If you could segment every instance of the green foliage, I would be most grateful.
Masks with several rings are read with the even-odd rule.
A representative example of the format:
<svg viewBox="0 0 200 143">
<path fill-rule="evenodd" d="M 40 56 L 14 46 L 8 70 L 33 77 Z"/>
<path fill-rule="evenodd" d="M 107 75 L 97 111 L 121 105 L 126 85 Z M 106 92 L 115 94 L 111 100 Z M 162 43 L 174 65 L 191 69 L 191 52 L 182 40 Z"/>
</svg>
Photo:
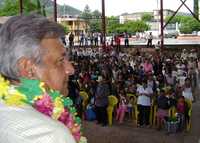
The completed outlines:
<svg viewBox="0 0 200 143">
<path fill-rule="evenodd" d="M 197 21 L 194 17 L 190 16 L 175 16 L 170 22 L 170 23 L 174 23 L 178 22 L 180 25 L 180 32 L 183 33 L 188 34 L 193 32 L 194 31 L 200 31 L 200 22 Z M 165 21 L 168 21 L 170 17 L 167 17 Z"/>
<path fill-rule="evenodd" d="M 19 1 L 17 0 L 6 0 L 3 4 L 0 9 L 0 16 L 9 16 L 18 15 L 19 13 Z M 41 1 L 37 0 L 35 4 L 35 1 L 27 0 L 23 0 L 23 10 L 24 14 L 27 14 L 33 11 L 35 12 L 39 12 L 37 13 L 41 14 L 41 7 L 40 2 Z"/>
<path fill-rule="evenodd" d="M 65 25 L 63 25 L 64 29 L 64 31 L 66 34 L 69 33 L 69 27 Z"/>
<path fill-rule="evenodd" d="M 184 17 L 186 16 L 182 16 L 176 15 L 178 16 L 173 17 L 173 19 L 170 19 L 172 20 L 168 23 L 176 23 L 176 22 L 180 23 L 183 18 Z M 166 17 L 165 22 L 168 22 L 171 16 L 167 16 L 169 17 Z"/>
<path fill-rule="evenodd" d="M 40 14 L 44 15 L 44 16 L 48 15 L 53 15 L 53 1 L 49 0 L 23 0 L 24 13 L 26 14 L 32 11 L 37 12 Z M 7 16 L 18 15 L 19 13 L 19 0 L 0 0 L 0 16 Z M 57 5 L 58 10 L 58 14 L 61 15 L 67 14 L 72 15 L 78 15 L 82 12 L 81 11 L 70 6 L 66 5 Z"/>
<path fill-rule="evenodd" d="M 100 32 L 101 30 L 101 21 L 102 23 L 101 18 L 101 13 L 97 10 L 96 10 L 92 12 L 91 11 L 88 5 L 86 5 L 83 12 L 82 12 L 80 16 L 82 19 L 86 19 L 85 20 L 89 26 L 89 31 L 92 32 Z"/>
<path fill-rule="evenodd" d="M 102 22 L 100 18 L 101 18 L 101 13 L 97 10 L 93 11 L 91 14 L 92 18 L 90 20 L 90 25 L 89 25 L 91 33 L 92 32 L 101 32 L 101 24 Z"/>
<path fill-rule="evenodd" d="M 21 78 L 20 81 L 20 85 L 17 87 L 18 91 L 19 91 L 25 95 L 26 95 L 28 101 L 27 101 L 30 105 L 31 103 L 36 95 L 37 96 L 38 96 L 42 94 L 43 92 L 40 87 L 40 81 L 38 80 L 34 80 L 23 78 Z"/>
<path fill-rule="evenodd" d="M 109 21 L 108 28 L 108 32 L 109 34 L 114 33 L 122 33 L 126 31 L 131 34 L 135 34 L 137 32 L 143 32 L 149 29 L 150 27 L 143 21 L 128 21 L 123 24 L 119 24 L 119 20 L 116 19 L 118 18 L 112 17 L 107 21 Z"/>
<path fill-rule="evenodd" d="M 90 9 L 88 5 L 86 5 L 83 12 L 80 14 L 80 17 L 84 19 L 88 22 L 89 22 L 92 16 L 91 10 Z"/>
<path fill-rule="evenodd" d="M 151 14 L 145 13 L 147 14 L 143 14 L 142 19 L 142 21 L 148 22 L 152 20 L 153 19 L 153 15 Z"/>
<path fill-rule="evenodd" d="M 185 33 L 188 34 L 193 32 L 194 31 L 200 31 L 200 22 L 199 22 L 195 19 L 191 17 L 185 17 L 181 20 L 181 24 L 180 31 L 181 33 Z"/>
<path fill-rule="evenodd" d="M 120 27 L 119 20 L 119 18 L 112 16 L 110 17 L 108 17 L 107 20 L 107 32 L 110 34 L 118 32 L 116 31 L 121 31 L 121 30 L 116 28 Z"/>
<path fill-rule="evenodd" d="M 83 12 L 80 14 L 80 17 L 86 21 L 87 25 L 91 26 L 90 25 L 92 15 L 91 11 L 88 5 L 86 5 Z M 88 27 L 87 26 L 86 31 L 88 31 Z"/>
<path fill-rule="evenodd" d="M 13 0 L 6 0 L 2 6 L 1 5 L 0 12 L 0 16 L 10 16 L 15 15 L 19 13 L 19 9 L 18 11 L 19 7 L 19 5 L 17 1 Z"/>
</svg>

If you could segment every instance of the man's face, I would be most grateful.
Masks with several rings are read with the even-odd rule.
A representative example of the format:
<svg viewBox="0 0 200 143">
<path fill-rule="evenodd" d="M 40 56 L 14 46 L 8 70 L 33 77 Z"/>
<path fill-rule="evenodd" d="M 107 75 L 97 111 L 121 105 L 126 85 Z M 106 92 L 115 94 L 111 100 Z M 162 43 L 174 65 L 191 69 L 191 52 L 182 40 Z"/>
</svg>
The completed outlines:
<svg viewBox="0 0 200 143">
<path fill-rule="evenodd" d="M 37 75 L 36 75 L 40 80 L 44 82 L 52 89 L 60 91 L 63 95 L 67 96 L 68 94 L 68 77 L 74 73 L 74 69 L 70 62 L 68 60 L 67 54 L 62 44 L 59 39 L 49 38 L 47 39 L 43 39 L 41 42 L 41 50 L 43 51 L 42 64 L 37 66 Z"/>
</svg>

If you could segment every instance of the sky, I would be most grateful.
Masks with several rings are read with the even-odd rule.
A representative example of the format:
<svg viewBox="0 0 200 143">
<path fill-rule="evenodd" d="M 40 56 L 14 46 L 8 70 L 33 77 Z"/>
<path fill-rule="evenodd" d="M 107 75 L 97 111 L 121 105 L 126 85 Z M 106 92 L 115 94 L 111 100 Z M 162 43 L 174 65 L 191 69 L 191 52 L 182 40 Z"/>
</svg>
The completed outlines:
<svg viewBox="0 0 200 143">
<path fill-rule="evenodd" d="M 123 13 L 144 12 L 142 11 L 148 12 L 152 11 L 154 9 L 158 9 L 160 4 L 159 5 L 160 0 L 105 0 L 105 12 L 107 16 L 117 16 Z M 101 1 L 103 0 L 57 0 L 57 3 L 60 4 L 64 4 L 69 5 L 82 11 L 83 11 L 87 3 L 92 11 L 97 10 L 101 11 Z M 175 10 L 178 8 L 181 3 L 180 0 L 163 0 L 164 5 L 164 9 L 168 9 Z M 193 10 L 193 0 L 187 0 L 186 3 L 191 10 Z M 180 11 L 185 12 L 189 12 L 185 7 L 180 9 Z"/>
</svg>

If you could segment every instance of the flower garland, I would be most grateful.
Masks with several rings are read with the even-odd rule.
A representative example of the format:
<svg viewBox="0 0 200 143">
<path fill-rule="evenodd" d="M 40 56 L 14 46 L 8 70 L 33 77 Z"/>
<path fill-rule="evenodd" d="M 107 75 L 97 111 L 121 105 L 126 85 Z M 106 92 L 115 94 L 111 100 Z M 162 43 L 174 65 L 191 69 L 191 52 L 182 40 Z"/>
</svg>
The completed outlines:
<svg viewBox="0 0 200 143">
<path fill-rule="evenodd" d="M 20 79 L 20 85 L 16 87 L 10 84 L 8 80 L 5 80 L 0 74 L 0 102 L 2 102 L 10 106 L 22 106 L 28 104 L 32 106 L 38 111 L 56 120 L 58 120 L 63 123 L 63 124 L 69 128 L 77 143 L 85 143 L 87 142 L 86 138 L 81 135 L 81 120 L 80 118 L 75 115 L 77 115 L 75 107 L 73 107 L 73 103 L 71 99 L 69 97 L 65 98 L 57 91 L 52 90 L 48 91 L 46 91 L 44 87 L 44 83 L 43 83 L 38 80 L 32 80 L 24 78 Z"/>
</svg>

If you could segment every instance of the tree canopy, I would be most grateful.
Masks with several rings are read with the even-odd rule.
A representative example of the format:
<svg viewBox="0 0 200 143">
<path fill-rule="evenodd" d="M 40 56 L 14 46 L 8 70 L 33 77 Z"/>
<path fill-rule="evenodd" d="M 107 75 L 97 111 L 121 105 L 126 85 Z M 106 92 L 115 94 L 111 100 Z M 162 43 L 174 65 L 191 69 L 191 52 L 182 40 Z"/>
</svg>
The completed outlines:
<svg viewBox="0 0 200 143">
<path fill-rule="evenodd" d="M 19 13 L 19 4 L 18 0 L 6 0 L 2 5 L 0 9 L 0 16 L 9 16 L 18 15 Z M 40 1 L 39 0 L 35 1 L 29 0 L 23 0 L 23 10 L 24 14 L 27 14 L 34 11 L 35 12 L 39 13 L 40 14 L 42 13 Z"/>
<path fill-rule="evenodd" d="M 129 21 L 123 24 L 120 24 L 119 19 L 119 17 L 112 16 L 110 17 L 106 17 L 106 25 L 107 29 L 106 29 L 108 34 L 117 33 L 122 33 L 126 31 L 131 34 L 133 34 L 137 32 L 143 32 L 149 29 L 149 27 L 146 23 L 145 21 Z M 96 10 L 92 12 L 91 11 L 88 5 L 86 5 L 86 6 L 80 17 L 84 19 L 85 19 L 89 26 L 89 31 L 92 32 L 100 32 L 101 30 L 101 25 L 102 21 L 101 16 L 101 12 L 100 12 L 97 10 Z M 148 21 L 149 20 L 153 17 L 150 15 L 146 15 L 143 17 L 145 17 L 144 19 Z"/>
<path fill-rule="evenodd" d="M 190 16 L 176 16 L 169 22 L 172 23 L 177 23 L 175 22 L 179 23 L 180 27 L 180 32 L 183 33 L 188 34 L 193 32 L 194 31 L 200 31 L 200 22 L 195 19 L 194 17 Z M 165 21 L 168 21 L 170 17 L 167 17 Z"/>
</svg>

